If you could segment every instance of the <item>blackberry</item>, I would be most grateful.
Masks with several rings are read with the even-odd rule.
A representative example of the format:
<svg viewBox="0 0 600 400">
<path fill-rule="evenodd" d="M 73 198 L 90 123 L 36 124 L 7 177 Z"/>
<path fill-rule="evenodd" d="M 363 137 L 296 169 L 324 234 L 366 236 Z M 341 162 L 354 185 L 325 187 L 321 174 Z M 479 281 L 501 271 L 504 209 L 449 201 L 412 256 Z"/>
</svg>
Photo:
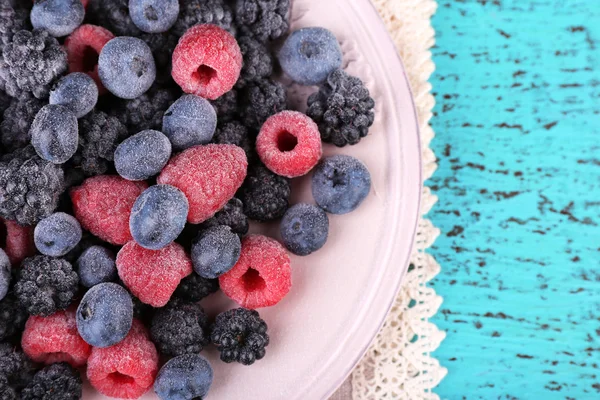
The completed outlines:
<svg viewBox="0 0 600 400">
<path fill-rule="evenodd" d="M 36 30 L 30 31 L 22 30 L 15 33 L 11 41 L 4 46 L 3 56 L 0 60 L 0 88 L 13 97 L 25 97 L 31 94 L 37 98 L 44 99 L 48 97 L 53 81 L 67 71 L 67 54 L 57 40 L 44 30 Z"/>
<path fill-rule="evenodd" d="M 239 116 L 238 111 L 238 91 L 234 88 L 217 99 L 210 102 L 215 109 L 219 122 L 227 122 L 231 121 L 235 119 Z"/>
<path fill-rule="evenodd" d="M 236 0 L 235 7 L 235 20 L 238 27 L 242 33 L 255 37 L 258 40 L 263 42 L 276 39 L 284 35 L 289 30 L 289 23 L 288 19 L 290 4 L 290 0 Z"/>
<path fill-rule="evenodd" d="M 29 19 L 29 10 L 21 6 L 21 4 L 17 5 L 16 2 L 12 2 L 8 0 L 2 0 L 0 3 L 0 53 L 5 45 L 11 41 L 15 33 L 21 30 L 30 28 Z"/>
<path fill-rule="evenodd" d="M 35 98 L 26 98 L 24 99 L 14 99 L 6 110 L 4 111 L 2 123 L 0 125 L 0 134 L 2 144 L 6 150 L 11 151 L 24 147 L 30 142 L 31 137 L 29 130 L 34 119 L 40 109 L 44 106 L 44 102 Z"/>
<path fill-rule="evenodd" d="M 3 157 L 0 163 L 0 216 L 6 219 L 17 221 L 20 225 L 33 225 L 53 212 L 58 205 L 59 198 L 64 188 L 64 174 L 61 167 L 44 160 L 39 157 L 31 145 Z"/>
<path fill-rule="evenodd" d="M 22 263 L 15 289 L 15 293 L 21 304 L 30 314 L 35 315 L 48 316 L 59 310 L 64 310 L 70 305 L 78 289 L 78 276 L 70 263 L 63 259 L 48 256 L 38 255 L 25 259 Z"/>
<path fill-rule="evenodd" d="M 247 234 L 249 227 L 248 219 L 244 213 L 243 209 L 244 207 L 242 201 L 234 197 L 218 212 L 211 218 L 207 220 L 200 225 L 200 229 L 206 229 L 215 226 L 225 225 L 231 228 L 231 231 L 241 236 Z"/>
<path fill-rule="evenodd" d="M 90 17 L 90 22 L 102 26 L 110 31 L 116 36 L 132 36 L 137 37 L 142 33 L 133 22 L 129 14 L 129 0 L 90 0 L 87 9 L 86 16 Z"/>
<path fill-rule="evenodd" d="M 236 362 L 246 365 L 251 365 L 257 360 L 262 359 L 265 355 L 265 348 L 269 343 L 269 337 L 267 333 L 267 324 L 260 317 L 258 311 L 242 308 L 238 308 L 221 313 L 217 316 L 214 324 L 212 327 L 211 340 L 220 353 L 221 360 L 227 363 Z"/>
<path fill-rule="evenodd" d="M 285 88 L 281 84 L 270 79 L 261 79 L 256 81 L 248 83 L 241 93 L 242 115 L 242 121 L 246 126 L 259 131 L 263 123 L 271 116 L 286 109 L 286 101 L 287 97 Z"/>
<path fill-rule="evenodd" d="M 15 348 L 15 346 L 9 343 L 0 343 L 0 377 L 6 378 L 5 382 L 0 383 L 0 387 L 4 386 L 5 390 L 7 386 L 16 391 L 18 391 L 27 385 L 27 384 L 31 379 L 34 366 L 31 360 L 19 349 Z M 0 394 L 2 394 L 2 389 L 0 389 Z"/>
<path fill-rule="evenodd" d="M 249 36 L 242 36 L 237 39 L 243 58 L 243 64 L 239 78 L 236 84 L 238 87 L 242 87 L 250 82 L 261 79 L 270 77 L 273 73 L 273 58 L 269 50 L 266 45 Z"/>
<path fill-rule="evenodd" d="M 179 40 L 179 36 L 170 31 L 162 33 L 144 33 L 139 37 L 146 42 L 150 48 L 155 59 L 157 75 L 155 80 L 162 83 L 171 82 L 171 66 L 172 54 Z"/>
<path fill-rule="evenodd" d="M 200 305 L 193 303 L 187 303 L 177 300 L 171 302 L 156 312 L 152 320 L 150 331 L 153 340 L 162 354 L 173 356 L 188 354 L 198 353 L 210 342 L 208 330 L 209 324 L 203 309 Z"/>
<path fill-rule="evenodd" d="M 12 339 L 20 335 L 23 330 L 28 317 L 26 310 L 22 307 L 16 297 L 10 292 L 5 298 L 0 301 L 0 342 Z"/>
<path fill-rule="evenodd" d="M 233 144 L 239 146 L 245 151 L 249 164 L 257 157 L 254 151 L 253 141 L 250 137 L 248 128 L 238 121 L 234 121 L 219 123 L 211 141 L 218 144 Z"/>
<path fill-rule="evenodd" d="M 79 400 L 82 396 L 82 380 L 79 371 L 72 367 L 68 363 L 62 362 L 49 365 L 45 367 L 36 373 L 33 378 L 22 391 L 21 396 L 21 400 Z"/>
<path fill-rule="evenodd" d="M 174 298 L 178 298 L 190 302 L 197 302 L 213 293 L 217 292 L 219 289 L 219 284 L 218 279 L 207 279 L 200 276 L 194 272 L 193 273 L 182 279 L 173 296 Z"/>
<path fill-rule="evenodd" d="M 202 24 L 212 24 L 220 27 L 233 33 L 232 28 L 233 14 L 231 8 L 222 0 L 180 0 L 180 8 L 179 17 L 172 29 L 178 36 L 182 36 L 188 29 L 195 25 Z"/>
<path fill-rule="evenodd" d="M 326 82 L 318 92 L 312 94 L 308 99 L 308 107 L 307 114 L 318 124 L 323 142 L 328 142 L 340 147 L 357 144 L 368 132 L 374 121 L 374 114 L 373 110 L 375 103 L 368 90 L 359 78 L 352 76 L 341 70 L 336 70 L 329 75 Z"/>
<path fill-rule="evenodd" d="M 11 385 L 8 378 L 4 375 L 0 375 L 0 400 L 16 400 L 19 398 L 17 392 Z"/>
<path fill-rule="evenodd" d="M 261 164 L 258 164 L 249 168 L 247 177 L 239 193 L 239 196 L 244 205 L 244 213 L 251 219 L 259 221 L 268 221 L 282 217 L 288 208 L 291 191 L 291 187 L 290 180 L 286 178 L 273 173 Z"/>
<path fill-rule="evenodd" d="M 13 102 L 13 98 L 5 92 L 4 91 L 0 91 L 0 114 L 3 115 L 5 111 Z"/>
<path fill-rule="evenodd" d="M 154 85 L 144 94 L 132 100 L 123 100 L 116 103 L 117 107 L 113 108 L 111 114 L 118 118 L 127 128 L 130 134 L 135 134 L 143 130 L 152 129 L 162 131 L 162 121 L 164 113 L 175 100 L 179 97 L 180 93 L 175 89 L 169 86 Z"/>
</svg>

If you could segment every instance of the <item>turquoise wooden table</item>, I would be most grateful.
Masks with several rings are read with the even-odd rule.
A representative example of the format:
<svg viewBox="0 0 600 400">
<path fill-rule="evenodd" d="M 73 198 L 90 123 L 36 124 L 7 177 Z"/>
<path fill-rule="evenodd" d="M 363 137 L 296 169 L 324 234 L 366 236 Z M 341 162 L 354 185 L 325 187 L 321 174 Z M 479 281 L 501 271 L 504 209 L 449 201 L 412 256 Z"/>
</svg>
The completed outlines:
<svg viewBox="0 0 600 400">
<path fill-rule="evenodd" d="M 450 372 L 436 391 L 443 399 L 600 399 L 600 189 L 600 0 L 447 0 L 441 2 L 434 20 L 437 38 L 433 56 L 438 68 L 433 80 L 437 104 L 433 121 L 436 137 L 433 146 L 439 158 L 439 169 L 429 183 L 440 199 L 430 216 L 443 233 L 432 251 L 442 266 L 442 272 L 432 284 L 445 301 L 435 321 L 449 335 L 435 354 Z"/>
</svg>

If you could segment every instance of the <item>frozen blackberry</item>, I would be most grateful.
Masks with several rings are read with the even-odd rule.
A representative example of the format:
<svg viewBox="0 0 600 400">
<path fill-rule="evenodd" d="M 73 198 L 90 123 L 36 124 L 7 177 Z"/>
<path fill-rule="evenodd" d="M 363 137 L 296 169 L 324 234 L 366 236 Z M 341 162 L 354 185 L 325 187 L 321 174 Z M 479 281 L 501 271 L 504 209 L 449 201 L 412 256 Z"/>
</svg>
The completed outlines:
<svg viewBox="0 0 600 400">
<path fill-rule="evenodd" d="M 284 35 L 289 30 L 289 23 L 288 19 L 290 4 L 290 0 L 236 0 L 235 5 L 235 21 L 240 31 L 245 34 L 252 36 L 261 41 L 274 40 Z"/>
<path fill-rule="evenodd" d="M 2 0 L 0 3 L 0 53 L 6 43 L 7 44 L 11 41 L 14 34 L 21 30 L 30 28 L 29 19 L 29 11 L 17 2 L 12 2 L 8 0 Z"/>
<path fill-rule="evenodd" d="M 249 36 L 242 36 L 237 38 L 243 58 L 243 64 L 239 78 L 236 84 L 238 88 L 245 86 L 247 83 L 264 78 L 270 77 L 273 73 L 273 58 L 269 50 L 266 45 Z"/>
<path fill-rule="evenodd" d="M 204 229 L 216 226 L 224 225 L 230 227 L 231 231 L 241 236 L 247 234 L 249 227 L 248 219 L 244 213 L 243 209 L 244 207 L 242 201 L 236 198 L 232 198 L 224 207 L 211 218 L 200 225 L 200 229 Z"/>
<path fill-rule="evenodd" d="M 329 75 L 326 82 L 318 92 L 312 94 L 308 99 L 308 108 L 307 113 L 319 126 L 322 140 L 340 147 L 357 144 L 363 137 L 367 136 L 368 132 L 374 121 L 374 110 L 375 103 L 364 83 L 359 78 L 352 76 L 341 70 L 336 70 Z"/>
<path fill-rule="evenodd" d="M 265 348 L 269 343 L 269 337 L 267 333 L 267 324 L 260 317 L 258 311 L 242 308 L 238 308 L 221 313 L 217 316 L 214 324 L 212 327 L 211 340 L 220 353 L 221 360 L 227 363 L 238 362 L 244 365 L 251 365 L 257 360 L 262 359 L 265 355 Z"/>
<path fill-rule="evenodd" d="M 118 101 L 111 114 L 118 118 L 127 128 L 130 134 L 135 134 L 144 130 L 151 129 L 161 131 L 163 115 L 173 102 L 179 97 L 179 93 L 174 88 L 160 85 L 154 85 L 144 94 L 134 99 Z"/>
<path fill-rule="evenodd" d="M 31 137 L 29 130 L 34 119 L 40 109 L 44 106 L 44 102 L 35 98 L 26 98 L 22 99 L 14 99 L 9 106 L 4 112 L 4 117 L 0 127 L 1 142 L 6 151 L 12 151 L 24 147 L 30 142 Z"/>
<path fill-rule="evenodd" d="M 6 376 L 0 375 L 0 399 L 3 400 L 17 400 L 18 398 L 17 390 L 11 386 L 10 382 Z"/>
<path fill-rule="evenodd" d="M 116 36 L 132 36 L 137 37 L 142 33 L 133 22 L 129 14 L 129 0 L 90 0 L 87 9 L 86 16 L 90 18 L 90 22 L 103 27 L 109 30 Z"/>
<path fill-rule="evenodd" d="M 79 400 L 82 396 L 82 380 L 79 371 L 74 368 L 67 363 L 63 362 L 49 365 L 37 372 L 21 393 L 21 400 Z"/>
<path fill-rule="evenodd" d="M 275 174 L 262 165 L 258 164 L 249 169 L 246 179 L 239 193 L 239 196 L 244 205 L 244 213 L 251 219 L 259 221 L 268 221 L 282 217 L 288 208 L 291 191 L 290 180 L 284 177 Z"/>
<path fill-rule="evenodd" d="M 173 295 L 173 297 L 189 302 L 197 302 L 213 293 L 217 292 L 219 289 L 219 284 L 218 279 L 206 279 L 193 272 L 193 273 L 182 279 L 179 285 Z"/>
<path fill-rule="evenodd" d="M 263 123 L 271 116 L 286 109 L 286 101 L 287 97 L 285 88 L 281 84 L 270 79 L 262 79 L 248 83 L 246 87 L 241 91 L 242 116 L 242 121 L 246 126 L 259 131 Z"/>
<path fill-rule="evenodd" d="M 12 343 L 0 343 L 0 377 L 5 377 L 4 388 L 9 387 L 18 392 L 21 389 L 27 385 L 31 380 L 34 366 L 32 362 L 21 350 L 16 348 Z M 2 383 L 0 383 L 0 387 L 3 387 Z M 0 394 L 2 393 L 2 389 L 0 389 Z M 18 395 L 15 399 L 19 399 Z M 4 397 L 0 397 L 0 399 L 4 399 Z"/>
<path fill-rule="evenodd" d="M 17 221 L 20 225 L 33 225 L 53 212 L 58 205 L 60 195 L 64 188 L 64 175 L 61 167 L 44 160 L 38 156 L 31 145 L 3 157 L 0 163 L 0 216 L 6 219 Z"/>
<path fill-rule="evenodd" d="M 172 54 L 179 40 L 179 36 L 170 31 L 162 33 L 145 33 L 140 36 L 140 39 L 144 40 L 151 50 L 155 61 L 157 73 L 156 81 L 162 83 L 171 82 L 171 66 Z"/>
<path fill-rule="evenodd" d="M 180 8 L 179 17 L 172 29 L 178 36 L 182 35 L 190 28 L 195 25 L 202 24 L 211 24 L 216 25 L 228 31 L 232 31 L 233 14 L 231 9 L 224 0 L 180 0 Z"/>
<path fill-rule="evenodd" d="M 5 110 L 12 105 L 13 101 L 13 98 L 5 92 L 0 90 L 0 114 L 3 115 Z"/>
<path fill-rule="evenodd" d="M 226 122 L 231 121 L 239 117 L 238 110 L 238 93 L 235 88 L 227 92 L 215 100 L 211 101 L 211 103 L 215 109 L 219 122 Z"/>
<path fill-rule="evenodd" d="M 22 307 L 15 296 L 10 292 L 5 298 L 0 301 L 0 342 L 6 341 L 14 338 L 21 334 L 28 317 L 26 310 Z"/>
<path fill-rule="evenodd" d="M 256 159 L 256 155 L 254 151 L 253 141 L 250 137 L 248 128 L 240 122 L 235 120 L 229 122 L 219 123 L 213 137 L 213 143 L 222 144 L 233 144 L 239 146 L 245 151 L 249 164 L 251 164 Z"/>
<path fill-rule="evenodd" d="M 32 315 L 48 316 L 59 310 L 64 310 L 70 305 L 78 289 L 78 276 L 70 263 L 63 259 L 48 256 L 38 255 L 25 259 L 22 263 L 15 289 L 16 296 L 23 307 Z"/>
<path fill-rule="evenodd" d="M 209 341 L 208 321 L 203 309 L 199 304 L 193 303 L 188 303 L 178 300 L 171 302 L 156 312 L 152 320 L 150 331 L 153 341 L 161 353 L 172 356 L 176 356 L 187 354 L 199 353 Z"/>
<path fill-rule="evenodd" d="M 4 46 L 3 56 L 0 60 L 0 88 L 13 97 L 22 97 L 32 95 L 40 99 L 47 98 L 53 82 L 67 70 L 67 55 L 65 51 L 60 45 L 56 38 L 50 36 L 48 32 L 43 30 L 36 30 L 30 31 L 22 30 L 14 34 L 11 42 Z"/>
</svg>

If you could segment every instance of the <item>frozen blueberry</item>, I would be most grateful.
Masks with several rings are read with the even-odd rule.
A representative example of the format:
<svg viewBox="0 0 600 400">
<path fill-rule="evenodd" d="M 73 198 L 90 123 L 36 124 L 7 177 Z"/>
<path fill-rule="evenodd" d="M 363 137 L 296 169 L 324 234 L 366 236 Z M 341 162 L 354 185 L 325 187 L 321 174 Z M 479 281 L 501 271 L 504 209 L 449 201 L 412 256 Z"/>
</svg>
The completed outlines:
<svg viewBox="0 0 600 400">
<path fill-rule="evenodd" d="M 41 220 L 36 226 L 34 230 L 34 242 L 36 247 L 42 254 L 55 257 L 63 256 L 76 247 L 82 237 L 82 230 L 78 221 L 71 215 L 61 212 L 57 212 Z"/>
<path fill-rule="evenodd" d="M 192 244 L 191 254 L 194 270 L 202 277 L 210 279 L 214 279 L 227 272 L 233 267 L 240 257 L 241 249 L 241 242 L 238 235 L 232 232 L 230 227 L 222 225 L 209 228 L 200 232 Z"/>
<path fill-rule="evenodd" d="M 150 48 L 143 40 L 132 37 L 116 37 L 108 42 L 101 50 L 98 61 L 98 70 L 100 78 L 104 86 L 112 93 L 118 97 L 126 99 L 133 99 L 138 97 L 147 91 L 152 85 L 156 77 L 156 68 L 154 59 Z"/>
<path fill-rule="evenodd" d="M 326 211 L 333 214 L 343 214 L 348 213 L 356 209 L 364 200 L 370 192 L 371 184 L 371 179 L 370 174 L 365 165 L 356 158 L 346 155 L 335 155 L 324 159 L 319 163 L 315 169 L 312 181 L 312 192 L 317 205 Z"/>
<path fill-rule="evenodd" d="M 78 123 L 77 118 L 73 112 L 62 105 L 50 104 L 43 107 L 36 116 L 30 128 L 31 143 L 40 157 L 55 164 L 62 164 L 69 160 L 77 151 L 79 138 L 78 131 Z"/>
<path fill-rule="evenodd" d="M 153 130 L 145 130 L 134 135 L 123 141 L 116 149 L 114 155 L 114 161 L 117 172 L 125 179 L 136 181 L 147 179 L 159 173 L 167 163 L 171 155 L 171 144 L 169 140 L 163 133 Z"/>
<path fill-rule="evenodd" d="M 300 29 L 294 32 L 289 36 L 280 50 L 278 56 L 282 68 L 294 81 L 303 85 L 316 85 L 325 81 L 330 73 L 341 67 L 342 61 L 342 52 L 339 44 L 335 36 L 328 29 L 314 27 Z"/>
<path fill-rule="evenodd" d="M 50 104 L 58 104 L 67 107 L 75 114 L 77 118 L 81 118 L 90 112 L 96 105 L 98 98 L 98 88 L 95 82 L 88 74 L 80 72 L 74 72 L 60 79 L 51 89 L 49 100 Z"/>
<path fill-rule="evenodd" d="M 329 221 L 326 213 L 320 208 L 316 206 L 308 204 L 297 204 L 287 210 L 281 221 L 280 229 L 283 241 L 288 250 L 297 255 L 304 256 L 320 249 L 325 243 L 328 237 Z"/>
<path fill-rule="evenodd" d="M 43 29 L 49 32 L 49 34 L 55 37 L 62 37 L 70 34 L 83 22 L 85 14 L 85 8 L 80 0 L 35 0 L 30 14 L 31 24 L 36 29 Z"/>
<path fill-rule="evenodd" d="M 80 335 L 87 343 L 95 347 L 108 347 L 118 343 L 126 337 L 132 325 L 133 317 L 133 303 L 130 295 L 126 289 L 115 283 L 101 283 L 89 289 L 83 297 L 77 310 L 76 319 L 77 328 Z"/>
<path fill-rule="evenodd" d="M 197 145 L 209 143 L 211 140 L 215 131 L 217 123 L 217 117 L 214 108 L 206 99 L 193 95 L 184 95 L 171 105 L 164 115 L 163 122 L 163 131 L 170 140 L 175 150 L 182 150 Z"/>
<path fill-rule="evenodd" d="M 4 250 L 0 249 L 0 301 L 7 295 L 9 289 L 11 278 L 11 266 L 10 261 Z"/>
<path fill-rule="evenodd" d="M 129 15 L 134 24 L 141 30 L 148 33 L 158 33 L 165 32 L 171 28 L 177 20 L 179 13 L 179 0 L 129 0 Z"/>
<path fill-rule="evenodd" d="M 196 354 L 186 354 L 171 359 L 162 367 L 158 374 L 154 384 L 154 391 L 161 400 L 183 400 L 204 399 L 208 393 L 213 380 L 213 371 L 209 362 L 203 356 Z"/>
<path fill-rule="evenodd" d="M 131 211 L 129 223 L 132 236 L 139 245 L 150 250 L 159 250 L 171 243 L 179 236 L 185 226 L 189 208 L 188 200 L 182 191 L 172 185 L 155 185 L 145 190 L 136 200 Z"/>
<path fill-rule="evenodd" d="M 117 277 L 117 272 L 114 253 L 102 246 L 94 245 L 85 250 L 76 261 L 76 265 L 80 280 L 82 285 L 89 288 L 101 283 L 114 281 Z"/>
</svg>

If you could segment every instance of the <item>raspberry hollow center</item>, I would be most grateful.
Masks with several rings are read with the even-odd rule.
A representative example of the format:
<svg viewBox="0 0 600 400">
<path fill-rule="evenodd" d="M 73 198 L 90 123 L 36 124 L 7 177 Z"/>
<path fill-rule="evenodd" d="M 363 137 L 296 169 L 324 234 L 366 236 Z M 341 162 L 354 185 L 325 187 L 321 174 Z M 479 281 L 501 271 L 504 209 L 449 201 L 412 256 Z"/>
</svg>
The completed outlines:
<svg viewBox="0 0 600 400">
<path fill-rule="evenodd" d="M 90 72 L 94 71 L 98 63 L 99 54 L 96 50 L 89 46 L 86 46 L 83 51 L 82 62 L 83 72 Z"/>
<path fill-rule="evenodd" d="M 135 383 L 135 379 L 129 375 L 123 374 L 117 371 L 117 372 L 110 373 L 107 377 L 114 385 L 128 385 L 133 384 Z"/>
<path fill-rule="evenodd" d="M 294 150 L 298 143 L 298 138 L 286 130 L 284 130 L 278 134 L 277 141 L 277 148 L 282 152 L 288 152 Z"/>
<path fill-rule="evenodd" d="M 203 86 L 207 86 L 217 75 L 217 71 L 211 67 L 203 64 L 198 67 L 197 70 L 192 73 L 192 80 L 199 85 Z"/>
<path fill-rule="evenodd" d="M 253 268 L 249 268 L 242 277 L 242 281 L 244 285 L 244 287 L 247 292 L 258 291 L 263 290 L 266 286 L 265 280 L 261 277 L 259 272 Z"/>
</svg>

